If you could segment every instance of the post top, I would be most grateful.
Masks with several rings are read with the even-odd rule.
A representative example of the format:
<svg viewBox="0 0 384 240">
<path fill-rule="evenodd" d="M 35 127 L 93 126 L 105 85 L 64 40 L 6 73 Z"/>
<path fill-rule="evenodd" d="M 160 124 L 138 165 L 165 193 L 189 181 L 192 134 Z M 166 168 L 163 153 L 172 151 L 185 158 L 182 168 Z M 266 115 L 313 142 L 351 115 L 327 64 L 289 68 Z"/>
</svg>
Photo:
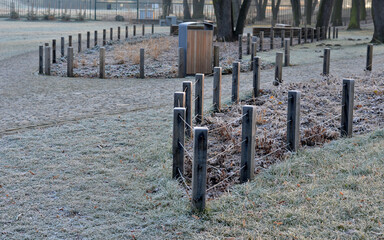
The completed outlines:
<svg viewBox="0 0 384 240">
<path fill-rule="evenodd" d="M 202 132 L 207 131 L 208 133 L 208 128 L 206 127 L 194 127 L 194 131 L 197 132 L 198 131 Z"/>
<path fill-rule="evenodd" d="M 175 107 L 174 110 L 177 111 L 184 110 L 185 112 L 186 108 L 182 107 Z"/>
<path fill-rule="evenodd" d="M 355 80 L 353 79 L 343 79 L 343 82 L 355 82 Z"/>
</svg>

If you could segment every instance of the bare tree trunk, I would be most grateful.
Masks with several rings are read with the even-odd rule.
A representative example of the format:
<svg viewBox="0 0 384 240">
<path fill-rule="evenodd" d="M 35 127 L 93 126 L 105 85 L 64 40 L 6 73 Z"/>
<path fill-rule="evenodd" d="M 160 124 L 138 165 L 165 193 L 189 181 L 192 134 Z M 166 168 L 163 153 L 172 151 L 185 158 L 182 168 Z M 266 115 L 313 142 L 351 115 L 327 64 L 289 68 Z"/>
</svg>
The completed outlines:
<svg viewBox="0 0 384 240">
<path fill-rule="evenodd" d="M 277 19 L 280 5 L 281 1 L 282 0 L 277 0 L 277 3 L 276 0 L 272 0 L 272 16 L 273 14 L 272 19 L 272 26 L 275 26 Z"/>
<path fill-rule="evenodd" d="M 298 26 L 300 25 L 301 15 L 301 11 L 300 0 L 291 0 L 292 11 L 293 15 L 294 22 L 294 26 Z"/>
<path fill-rule="evenodd" d="M 318 0 L 314 0 L 312 6 L 312 15 L 315 11 L 316 7 L 318 3 Z"/>
<path fill-rule="evenodd" d="M 243 0 L 243 2 L 240 9 L 239 17 L 237 21 L 236 28 L 235 36 L 238 36 L 239 34 L 243 34 L 244 29 L 247 16 L 249 9 L 251 5 L 251 1 L 253 0 Z"/>
<path fill-rule="evenodd" d="M 384 43 L 384 1 L 380 0 L 372 0 L 372 11 L 374 26 L 374 33 L 373 38 L 371 42 L 378 43 Z"/>
<path fill-rule="evenodd" d="M 312 15 L 313 13 L 312 8 L 313 0 L 305 0 L 305 14 L 304 12 L 306 19 L 306 23 L 309 25 L 311 25 L 312 21 Z"/>
<path fill-rule="evenodd" d="M 332 22 L 333 26 L 342 26 L 342 8 L 343 0 L 335 0 L 334 5 L 334 7 L 332 17 Z"/>
<path fill-rule="evenodd" d="M 364 0 L 360 0 L 360 20 L 366 20 L 366 1 Z"/>
<path fill-rule="evenodd" d="M 204 17 L 204 10 L 205 0 L 193 0 L 193 18 L 196 19 L 203 19 Z"/>
<path fill-rule="evenodd" d="M 321 0 L 320 2 L 319 11 L 317 16 L 317 20 L 316 27 L 323 27 L 323 26 L 327 28 L 329 26 L 330 18 L 331 16 L 334 3 L 334 0 Z"/>
<path fill-rule="evenodd" d="M 163 14 L 162 18 L 166 18 L 164 17 L 169 16 L 171 10 L 172 0 L 162 0 L 163 2 L 163 7 L 162 5 L 163 10 Z"/>
<path fill-rule="evenodd" d="M 232 4 L 233 14 L 234 25 L 236 25 L 238 19 L 241 6 L 241 0 L 232 0 Z"/>
<path fill-rule="evenodd" d="M 265 19 L 266 15 L 266 8 L 268 0 L 255 0 L 256 7 L 257 13 L 256 19 L 257 21 L 261 21 Z"/>
<path fill-rule="evenodd" d="M 184 19 L 191 19 L 191 15 L 189 7 L 188 0 L 183 0 L 183 9 Z"/>
<path fill-rule="evenodd" d="M 233 41 L 234 39 L 233 23 L 232 18 L 232 1 L 230 0 L 213 0 L 213 5 L 214 7 L 217 24 L 217 37 L 219 41 Z"/>
<path fill-rule="evenodd" d="M 351 10 L 350 19 L 349 25 L 347 30 L 360 30 L 360 0 L 352 0 L 352 6 Z"/>
</svg>

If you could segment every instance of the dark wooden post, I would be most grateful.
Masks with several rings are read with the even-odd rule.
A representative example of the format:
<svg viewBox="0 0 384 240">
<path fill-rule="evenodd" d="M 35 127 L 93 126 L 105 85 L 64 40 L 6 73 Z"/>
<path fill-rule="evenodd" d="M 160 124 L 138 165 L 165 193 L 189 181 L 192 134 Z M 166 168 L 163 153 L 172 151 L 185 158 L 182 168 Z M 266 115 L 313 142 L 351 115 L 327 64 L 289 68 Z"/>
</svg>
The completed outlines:
<svg viewBox="0 0 384 240">
<path fill-rule="evenodd" d="M 247 33 L 247 48 L 246 52 L 247 50 L 247 55 L 251 54 L 250 53 L 250 46 L 251 42 L 250 33 Z"/>
<path fill-rule="evenodd" d="M 183 92 L 185 92 L 185 100 L 186 116 L 186 120 L 185 118 L 186 124 L 185 133 L 187 137 L 191 137 L 192 135 L 192 82 L 190 81 L 184 81 L 182 86 L 183 88 Z"/>
<path fill-rule="evenodd" d="M 105 56 L 106 52 L 105 47 L 100 47 L 99 65 L 100 69 L 99 70 L 99 76 L 101 79 L 105 78 Z"/>
<path fill-rule="evenodd" d="M 333 26 L 333 39 L 337 38 L 336 37 L 336 28 L 337 27 Z"/>
<path fill-rule="evenodd" d="M 204 100 L 203 95 L 204 91 L 204 74 L 196 74 L 195 77 L 195 82 L 196 80 L 195 87 L 195 108 L 196 122 L 197 124 L 201 124 L 203 121 L 203 104 Z"/>
<path fill-rule="evenodd" d="M 368 44 L 367 47 L 367 53 L 366 66 L 366 70 L 368 71 L 372 71 L 373 55 L 373 44 Z"/>
<path fill-rule="evenodd" d="M 232 102 L 236 104 L 239 104 L 239 87 L 240 69 L 240 62 L 235 62 L 233 63 L 232 74 Z"/>
<path fill-rule="evenodd" d="M 144 74 L 145 76 L 144 71 L 144 50 L 142 47 L 140 50 L 140 78 L 144 78 L 145 77 Z"/>
<path fill-rule="evenodd" d="M 154 33 L 154 24 L 152 24 L 151 31 L 152 36 Z"/>
<path fill-rule="evenodd" d="M 80 53 L 82 49 L 81 43 L 82 41 L 81 33 L 79 33 L 78 36 L 78 52 Z"/>
<path fill-rule="evenodd" d="M 338 28 L 336 28 L 336 37 L 338 40 Z"/>
<path fill-rule="evenodd" d="M 344 137 L 352 137 L 353 130 L 352 126 L 353 122 L 353 118 L 354 96 L 354 86 L 355 81 L 351 79 L 343 79 L 342 103 L 341 122 L 341 136 Z"/>
<path fill-rule="evenodd" d="M 121 28 L 119 25 L 118 30 L 118 40 L 122 39 L 121 38 Z"/>
<path fill-rule="evenodd" d="M 283 65 L 287 66 L 285 67 L 290 66 L 290 47 L 289 40 L 286 40 L 285 43 L 285 64 Z"/>
<path fill-rule="evenodd" d="M 41 45 L 39 47 L 39 74 L 43 74 L 44 73 L 43 70 L 44 62 L 43 64 L 44 58 L 44 47 L 45 46 Z"/>
<path fill-rule="evenodd" d="M 317 37 L 317 41 L 320 41 L 321 37 L 320 27 L 317 27 L 316 30 Z"/>
<path fill-rule="evenodd" d="M 98 45 L 97 40 L 98 42 L 98 32 L 96 31 L 94 31 L 94 46 L 97 46 Z"/>
<path fill-rule="evenodd" d="M 253 97 L 258 97 L 260 93 L 260 74 L 261 58 L 259 57 L 254 57 L 253 65 Z"/>
<path fill-rule="evenodd" d="M 145 24 L 142 24 L 142 36 L 146 35 L 145 34 Z"/>
<path fill-rule="evenodd" d="M 264 31 L 261 31 L 260 34 L 260 51 L 263 51 L 264 47 Z"/>
<path fill-rule="evenodd" d="M 220 49 L 219 46 L 214 46 L 214 67 L 219 67 L 219 53 Z"/>
<path fill-rule="evenodd" d="M 308 41 L 308 29 L 306 26 L 304 29 L 304 43 L 307 43 Z"/>
<path fill-rule="evenodd" d="M 112 42 L 113 38 L 113 28 L 110 28 L 110 39 Z"/>
<path fill-rule="evenodd" d="M 328 76 L 330 71 L 330 48 L 325 48 L 324 51 L 323 68 L 323 75 Z"/>
<path fill-rule="evenodd" d="M 207 165 L 206 167 L 207 159 L 207 155 L 208 129 L 205 127 L 194 127 L 194 156 L 192 174 L 192 201 L 191 205 L 192 207 L 192 211 L 197 212 L 201 212 L 205 209 L 206 191 L 206 183 Z"/>
<path fill-rule="evenodd" d="M 180 107 L 185 108 L 185 92 L 175 92 L 174 95 L 174 108 Z"/>
<path fill-rule="evenodd" d="M 238 35 L 238 45 L 239 43 L 238 48 L 238 57 L 239 55 L 238 59 L 242 59 L 242 35 L 240 35 L 242 34 Z"/>
<path fill-rule="evenodd" d="M 53 39 L 52 42 L 52 63 L 56 63 L 57 62 L 56 59 L 56 39 Z"/>
<path fill-rule="evenodd" d="M 326 35 L 327 30 L 326 32 L 326 27 L 324 26 L 322 26 L 321 30 L 322 28 L 322 40 L 326 40 L 326 37 L 327 33 Z"/>
<path fill-rule="evenodd" d="M 284 45 L 285 35 L 285 30 L 281 30 L 281 47 L 282 49 Z"/>
<path fill-rule="evenodd" d="M 68 77 L 72 77 L 74 76 L 73 73 L 73 64 L 74 58 L 73 51 L 73 47 L 68 47 L 67 58 L 67 75 Z"/>
<path fill-rule="evenodd" d="M 65 47 L 65 38 L 63 37 L 61 37 L 61 56 L 63 57 L 65 54 L 65 49 L 64 51 Z"/>
<path fill-rule="evenodd" d="M 277 83 L 282 83 L 282 74 L 283 58 L 283 53 L 281 52 L 277 52 L 276 54 L 275 71 L 275 81 L 279 82 Z"/>
<path fill-rule="evenodd" d="M 220 67 L 215 67 L 214 70 L 213 90 L 213 105 L 214 111 L 220 112 L 221 110 L 221 90 L 222 72 L 222 68 Z"/>
<path fill-rule="evenodd" d="M 302 28 L 299 29 L 298 40 L 298 44 L 301 44 L 302 34 Z"/>
<path fill-rule="evenodd" d="M 257 54 L 257 44 L 256 42 L 252 42 L 251 47 L 251 62 L 250 69 L 253 70 L 253 62 L 254 58 Z"/>
<path fill-rule="evenodd" d="M 273 26 L 270 30 L 270 49 L 274 49 L 274 29 Z"/>
<path fill-rule="evenodd" d="M 51 58 L 50 56 L 51 52 L 50 54 L 51 48 L 48 46 L 46 46 L 45 49 L 45 75 L 51 75 Z"/>
<path fill-rule="evenodd" d="M 106 44 L 106 29 L 103 29 L 103 46 L 107 45 Z"/>
<path fill-rule="evenodd" d="M 136 25 L 134 25 L 133 28 L 133 36 L 136 36 Z"/>
<path fill-rule="evenodd" d="M 300 138 L 300 98 L 301 94 L 300 91 L 289 91 L 288 94 L 288 107 L 287 128 L 287 139 L 288 149 L 293 152 L 297 152 L 298 148 L 299 148 Z"/>
<path fill-rule="evenodd" d="M 311 42 L 313 43 L 314 42 L 315 34 L 315 29 L 313 28 L 311 28 Z"/>
<path fill-rule="evenodd" d="M 129 33 L 128 29 L 129 30 L 127 25 L 126 27 L 125 25 L 125 39 L 128 39 L 128 31 Z"/>
<path fill-rule="evenodd" d="M 87 47 L 89 50 L 90 46 L 90 33 L 88 30 L 87 35 Z"/>
<path fill-rule="evenodd" d="M 242 134 L 241 157 L 240 183 L 244 183 L 254 178 L 255 159 L 255 143 L 256 121 L 256 106 L 251 106 L 245 105 L 247 106 L 243 106 L 242 129 Z"/>
<path fill-rule="evenodd" d="M 72 47 L 72 35 L 69 35 L 68 38 L 68 46 L 71 47 Z"/>
<path fill-rule="evenodd" d="M 184 48 L 180 47 L 178 49 L 178 77 L 180 78 L 184 78 L 186 75 L 186 70 L 185 57 L 185 53 Z"/>
<path fill-rule="evenodd" d="M 290 46 L 293 46 L 293 40 L 294 30 L 292 29 L 290 29 Z"/>
<path fill-rule="evenodd" d="M 328 39 L 331 39 L 331 28 L 329 25 L 328 30 Z"/>
<path fill-rule="evenodd" d="M 185 121 L 184 123 L 185 115 L 185 108 L 177 107 L 178 108 L 174 108 L 173 129 L 173 142 L 172 147 L 173 159 L 172 178 L 177 178 L 182 177 L 180 176 L 184 174 L 184 156 L 185 134 Z"/>
</svg>

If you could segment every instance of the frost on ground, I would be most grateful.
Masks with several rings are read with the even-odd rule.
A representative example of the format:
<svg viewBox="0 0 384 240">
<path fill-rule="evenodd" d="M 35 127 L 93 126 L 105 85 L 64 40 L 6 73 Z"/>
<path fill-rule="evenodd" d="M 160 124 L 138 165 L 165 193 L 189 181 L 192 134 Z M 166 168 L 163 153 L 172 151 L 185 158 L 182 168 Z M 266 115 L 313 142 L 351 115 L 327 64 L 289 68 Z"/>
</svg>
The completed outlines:
<svg viewBox="0 0 384 240">
<path fill-rule="evenodd" d="M 256 129 L 255 174 L 275 163 L 286 159 L 291 154 L 286 148 L 286 128 L 288 94 L 289 90 L 301 90 L 300 135 L 300 147 L 315 146 L 320 146 L 327 142 L 339 138 L 340 134 L 342 81 L 331 76 L 318 81 L 313 80 L 305 83 L 297 83 L 283 84 L 276 88 L 261 90 L 261 96 L 244 100 L 240 105 L 233 105 L 219 113 L 212 113 L 205 118 L 204 126 L 208 127 L 208 175 L 207 182 L 208 196 L 212 198 L 216 197 L 227 191 L 234 184 L 239 183 L 240 167 L 242 116 L 241 105 L 256 105 Z M 366 73 L 365 77 L 355 78 L 355 93 L 353 127 L 353 134 L 364 134 L 384 126 L 384 81 L 383 74 L 374 74 Z M 189 185 L 192 178 L 192 154 L 186 154 L 187 161 L 186 168 L 186 179 Z M 193 153 L 192 140 L 186 144 L 188 152 Z"/>
</svg>

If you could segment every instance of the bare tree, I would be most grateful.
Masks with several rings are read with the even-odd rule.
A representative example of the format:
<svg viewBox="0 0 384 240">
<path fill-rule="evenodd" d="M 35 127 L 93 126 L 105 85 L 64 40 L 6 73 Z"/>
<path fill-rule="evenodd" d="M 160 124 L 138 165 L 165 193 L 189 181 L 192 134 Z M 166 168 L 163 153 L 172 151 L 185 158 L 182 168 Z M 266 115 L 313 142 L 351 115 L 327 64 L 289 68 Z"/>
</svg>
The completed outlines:
<svg viewBox="0 0 384 240">
<path fill-rule="evenodd" d="M 165 18 L 167 15 L 168 17 L 171 11 L 172 1 L 173 0 L 162 0 L 162 4 L 163 4 L 162 6 L 163 14 L 162 18 Z"/>
<path fill-rule="evenodd" d="M 374 26 L 374 33 L 373 37 L 372 42 L 377 43 L 384 43 L 384 1 L 380 0 L 372 0 L 372 11 Z"/>
<path fill-rule="evenodd" d="M 281 0 L 272 0 L 271 6 L 272 8 L 272 26 L 275 26 L 277 19 L 280 6 L 281 2 Z"/>
<path fill-rule="evenodd" d="M 351 10 L 349 26 L 348 25 L 348 30 L 360 30 L 360 0 L 352 0 L 352 6 Z"/>
<path fill-rule="evenodd" d="M 188 0 L 183 0 L 183 11 L 184 19 L 191 19 L 191 15 L 189 7 Z"/>
<path fill-rule="evenodd" d="M 360 0 L 360 20 L 366 20 L 366 1 L 364 0 Z"/>
<path fill-rule="evenodd" d="M 291 0 L 292 11 L 293 15 L 294 22 L 294 26 L 298 26 L 300 25 L 301 15 L 301 9 L 300 0 Z"/>
<path fill-rule="evenodd" d="M 332 22 L 333 26 L 342 26 L 342 8 L 343 0 L 335 0 L 334 5 L 334 7 L 332 17 Z"/>
<path fill-rule="evenodd" d="M 255 2 L 257 13 L 256 20 L 261 21 L 265 19 L 266 15 L 266 9 L 268 1 L 269 0 L 255 0 Z"/>
<path fill-rule="evenodd" d="M 205 0 L 193 0 L 193 18 L 196 19 L 203 19 L 204 17 L 204 10 Z"/>
<path fill-rule="evenodd" d="M 318 15 L 317 16 L 317 20 L 316 27 L 327 27 L 329 26 L 330 18 L 331 16 L 334 3 L 334 0 L 321 0 L 320 2 Z"/>
</svg>

